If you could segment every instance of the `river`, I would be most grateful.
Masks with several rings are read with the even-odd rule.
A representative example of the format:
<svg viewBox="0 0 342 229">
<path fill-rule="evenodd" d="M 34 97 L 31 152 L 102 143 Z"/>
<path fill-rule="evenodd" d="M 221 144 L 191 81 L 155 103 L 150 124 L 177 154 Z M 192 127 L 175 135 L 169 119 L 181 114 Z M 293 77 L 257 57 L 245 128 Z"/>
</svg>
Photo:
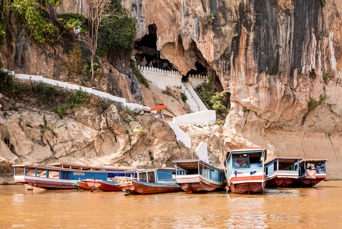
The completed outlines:
<svg viewBox="0 0 342 229">
<path fill-rule="evenodd" d="M 143 196 L 135 195 L 126 196 L 121 192 L 113 192 L 109 193 L 98 191 L 91 192 L 87 191 L 47 191 L 39 193 L 27 192 L 22 185 L 0 185 L 0 228 L 30 228 L 34 229 L 63 228 L 145 228 L 250 228 L 342 228 L 342 181 L 329 181 L 318 184 L 315 188 L 295 189 L 267 189 L 264 194 L 256 195 L 241 195 L 222 192 L 205 194 L 194 194 L 178 193 L 147 195 Z"/>
</svg>

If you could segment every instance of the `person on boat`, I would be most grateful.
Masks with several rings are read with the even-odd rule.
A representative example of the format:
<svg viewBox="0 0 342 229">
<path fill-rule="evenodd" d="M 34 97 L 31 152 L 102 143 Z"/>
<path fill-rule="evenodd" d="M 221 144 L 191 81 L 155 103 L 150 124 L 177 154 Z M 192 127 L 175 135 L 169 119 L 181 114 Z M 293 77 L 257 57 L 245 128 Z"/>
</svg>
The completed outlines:
<svg viewBox="0 0 342 229">
<path fill-rule="evenodd" d="M 311 178 L 315 178 L 316 176 L 316 169 L 314 164 L 308 163 L 307 165 L 307 169 L 306 171 L 307 175 Z"/>
</svg>

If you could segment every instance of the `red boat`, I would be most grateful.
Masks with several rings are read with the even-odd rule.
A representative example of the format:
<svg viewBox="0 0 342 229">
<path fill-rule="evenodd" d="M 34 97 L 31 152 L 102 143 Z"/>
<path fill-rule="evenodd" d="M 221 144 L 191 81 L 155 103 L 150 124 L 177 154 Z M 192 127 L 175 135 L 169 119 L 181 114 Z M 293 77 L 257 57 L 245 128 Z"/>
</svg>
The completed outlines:
<svg viewBox="0 0 342 229">
<path fill-rule="evenodd" d="M 91 190 L 91 186 L 90 188 L 89 185 L 86 183 L 88 182 L 82 181 L 78 181 L 77 183 L 80 188 L 86 190 Z"/>
<path fill-rule="evenodd" d="M 87 183 L 87 184 L 90 188 L 90 190 L 93 190 L 98 189 L 99 185 L 100 187 L 100 181 L 102 180 L 92 179 L 84 179 L 86 180 L 82 180 Z"/>
<path fill-rule="evenodd" d="M 300 161 L 299 166 L 299 178 L 297 181 L 296 186 L 303 187 L 311 187 L 315 185 L 326 178 L 327 177 L 326 168 L 326 159 L 304 159 Z"/>
<path fill-rule="evenodd" d="M 98 181 L 99 184 L 97 188 L 103 191 L 121 191 L 121 187 L 120 186 L 117 182 L 111 181 Z"/>
</svg>

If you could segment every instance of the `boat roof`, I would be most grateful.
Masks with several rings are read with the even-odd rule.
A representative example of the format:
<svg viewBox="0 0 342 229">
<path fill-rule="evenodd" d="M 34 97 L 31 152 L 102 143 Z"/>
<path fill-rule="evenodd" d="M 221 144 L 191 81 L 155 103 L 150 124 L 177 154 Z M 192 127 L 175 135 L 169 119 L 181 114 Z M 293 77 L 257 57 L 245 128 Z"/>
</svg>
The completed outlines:
<svg viewBox="0 0 342 229">
<path fill-rule="evenodd" d="M 101 171 L 105 170 L 109 170 L 124 171 L 128 169 L 117 168 L 108 166 L 98 167 L 100 166 L 92 166 L 86 165 L 72 164 L 54 163 L 55 164 L 51 164 L 51 166 L 56 167 L 71 169 L 86 170 L 101 170 Z"/>
<path fill-rule="evenodd" d="M 323 161 L 327 161 L 327 159 L 302 159 L 300 162 L 306 161 L 311 162 L 316 162 Z"/>
<path fill-rule="evenodd" d="M 262 148 L 241 148 L 239 149 L 233 149 L 227 152 L 226 157 L 227 158 L 230 156 L 228 155 L 235 154 L 247 154 L 259 152 L 264 151 L 265 153 L 264 157 L 266 158 L 267 156 L 267 150 Z"/>
<path fill-rule="evenodd" d="M 303 159 L 301 157 L 293 156 L 279 156 L 275 157 L 265 162 L 265 164 L 267 164 L 274 161 L 279 159 L 280 160 L 299 160 Z"/>
<path fill-rule="evenodd" d="M 248 153 L 250 151 L 254 152 L 257 151 L 266 151 L 266 149 L 262 148 L 253 147 L 249 148 L 242 148 L 232 149 L 228 152 L 230 153 L 231 152 L 238 152 L 247 151 L 244 153 Z"/>
<path fill-rule="evenodd" d="M 16 165 L 12 165 L 12 167 L 16 168 L 20 168 L 35 169 L 40 170 L 59 171 L 72 171 L 70 170 L 77 171 L 84 171 L 99 172 L 97 173 L 104 172 L 131 172 L 134 170 L 116 169 L 93 169 L 89 167 L 63 167 L 55 166 L 47 165 L 49 166 L 39 165 L 34 165 L 18 164 L 14 164 Z"/>
<path fill-rule="evenodd" d="M 135 171 L 139 173 L 149 172 L 161 170 L 168 171 L 174 171 L 177 169 L 173 168 L 169 168 L 165 167 L 167 168 L 158 168 L 144 169 L 140 169 Z"/>
<path fill-rule="evenodd" d="M 187 160 L 181 160 L 173 161 L 173 163 L 177 165 L 179 167 L 186 170 L 189 169 L 196 169 L 198 168 L 198 164 L 202 164 L 208 167 L 214 169 L 221 170 L 223 170 L 210 164 L 201 160 L 197 159 L 198 160 L 189 159 Z"/>
</svg>

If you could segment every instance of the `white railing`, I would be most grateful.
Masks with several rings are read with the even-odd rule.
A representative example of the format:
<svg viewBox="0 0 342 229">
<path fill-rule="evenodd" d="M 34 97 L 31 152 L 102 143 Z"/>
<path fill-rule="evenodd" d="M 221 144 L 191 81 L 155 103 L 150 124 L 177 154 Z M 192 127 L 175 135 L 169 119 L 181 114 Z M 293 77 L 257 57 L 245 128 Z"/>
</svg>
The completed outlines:
<svg viewBox="0 0 342 229">
<path fill-rule="evenodd" d="M 46 78 L 40 75 L 19 74 L 14 72 L 15 71 L 7 71 L 16 78 L 20 80 L 27 81 L 31 81 L 39 83 L 40 82 L 45 84 L 54 86 L 62 88 L 69 90 L 81 90 L 87 93 L 92 94 L 101 98 L 120 103 L 125 107 L 127 107 L 131 109 L 137 109 L 150 110 L 150 108 L 149 107 L 134 103 L 127 103 L 125 98 L 115 96 L 111 94 L 91 88 L 73 84 L 48 78 Z M 3 69 L 6 71 L 8 70 Z"/>
<path fill-rule="evenodd" d="M 173 122 L 169 122 L 169 125 L 173 130 L 176 136 L 177 141 L 179 141 L 183 142 L 186 147 L 191 148 L 191 139 L 177 124 Z"/>
<path fill-rule="evenodd" d="M 69 90 L 81 90 L 99 97 L 102 98 L 121 103 L 124 107 L 128 107 L 131 109 L 143 109 L 150 110 L 149 107 L 134 103 L 127 103 L 125 98 L 118 97 L 105 92 L 101 91 L 95 89 L 77 85 L 44 77 L 40 75 L 18 74 L 13 71 L 7 71 L 16 78 L 20 80 L 27 81 L 39 82 L 50 85 L 63 88 Z M 199 125 L 214 124 L 216 121 L 216 112 L 212 110 L 207 110 L 203 103 L 203 111 L 197 112 L 176 117 L 169 124 L 172 129 L 176 135 L 177 141 L 182 141 L 186 147 L 191 148 L 191 138 L 177 125 L 182 124 L 194 124 Z M 202 102 L 199 98 L 197 99 L 194 97 L 198 96 L 191 86 L 186 86 L 181 83 L 181 78 L 178 72 L 172 71 L 167 71 L 153 68 L 151 70 L 159 73 L 164 72 L 165 74 L 177 76 L 179 80 L 180 86 L 187 88 L 188 96 L 197 104 L 199 110 L 201 106 L 198 101 Z M 167 82 L 171 82 L 168 79 Z"/>
<path fill-rule="evenodd" d="M 188 100 L 187 102 L 189 105 L 191 110 L 196 112 L 204 110 L 208 110 L 204 103 L 203 102 L 197 94 L 193 88 L 189 83 L 183 83 L 185 95 L 186 95 Z"/>
</svg>

